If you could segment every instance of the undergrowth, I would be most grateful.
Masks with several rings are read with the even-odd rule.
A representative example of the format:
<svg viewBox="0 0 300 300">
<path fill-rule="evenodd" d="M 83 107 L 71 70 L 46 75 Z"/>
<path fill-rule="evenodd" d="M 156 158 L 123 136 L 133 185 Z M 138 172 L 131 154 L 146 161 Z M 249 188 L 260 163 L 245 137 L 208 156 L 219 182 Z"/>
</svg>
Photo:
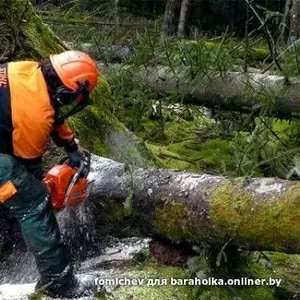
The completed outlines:
<svg viewBox="0 0 300 300">
<path fill-rule="evenodd" d="M 299 124 L 298 120 L 282 121 L 271 118 L 275 95 L 266 89 L 257 95 L 251 87 L 244 91 L 244 98 L 259 97 L 261 107 L 254 107 L 253 112 L 249 114 L 234 112 L 222 112 L 217 109 L 211 110 L 183 104 L 185 100 L 177 91 L 165 93 L 159 92 L 133 76 L 141 68 L 145 70 L 152 66 L 167 66 L 174 77 L 178 76 L 178 70 L 183 71 L 184 80 L 189 83 L 191 91 L 200 83 L 204 85 L 217 76 L 222 76 L 228 71 L 243 71 L 247 62 L 247 68 L 253 67 L 280 74 L 270 54 L 265 36 L 252 36 L 245 40 L 238 39 L 227 31 L 223 35 L 212 38 L 199 33 L 184 39 L 175 37 L 161 38 L 160 20 L 144 20 L 122 13 L 122 22 L 133 26 L 123 26 L 116 28 L 114 16 L 105 1 L 94 10 L 88 11 L 77 1 L 58 8 L 41 7 L 40 10 L 48 10 L 50 17 L 56 14 L 63 20 L 82 20 L 78 25 L 49 23 L 66 40 L 79 47 L 83 43 L 90 43 L 94 53 L 100 53 L 103 45 L 124 44 L 131 46 L 132 54 L 124 63 L 125 67 L 110 74 L 108 78 L 113 94 L 113 110 L 115 115 L 132 131 L 148 143 L 159 146 L 154 148 L 164 167 L 172 160 L 172 165 L 181 165 L 180 161 L 187 161 L 190 169 L 194 171 L 206 171 L 227 174 L 234 176 L 277 176 L 285 178 L 297 159 L 299 138 Z M 287 46 L 278 45 L 278 60 L 286 76 L 300 75 L 299 42 Z M 97 21 L 104 24 L 92 24 Z"/>
</svg>

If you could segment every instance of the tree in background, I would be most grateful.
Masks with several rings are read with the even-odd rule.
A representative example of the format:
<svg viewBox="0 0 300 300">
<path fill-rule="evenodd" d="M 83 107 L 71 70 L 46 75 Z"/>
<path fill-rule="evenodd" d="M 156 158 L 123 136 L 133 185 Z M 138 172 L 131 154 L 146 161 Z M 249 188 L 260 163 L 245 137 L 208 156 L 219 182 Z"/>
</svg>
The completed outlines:
<svg viewBox="0 0 300 300">
<path fill-rule="evenodd" d="M 206 33 L 221 34 L 229 26 L 229 32 L 240 37 L 244 35 L 247 6 L 245 0 L 142 0 L 71 0 L 67 1 L 59 0 L 30 0 L 36 5 L 48 3 L 57 6 L 64 4 L 64 7 L 75 5 L 80 12 L 90 11 L 97 12 L 97 16 L 114 19 L 116 24 L 120 24 L 123 17 L 132 16 L 140 18 L 155 19 L 159 18 L 163 15 L 162 36 L 168 36 L 176 35 L 183 37 L 187 35 L 192 28 Z M 292 43 L 296 40 L 300 38 L 300 0 L 278 0 L 274 1 L 264 0 L 251 0 L 251 4 L 264 21 L 265 19 L 270 30 L 281 43 L 286 42 Z M 262 30 L 261 22 L 256 18 L 252 17 L 249 23 L 249 32 L 254 32 L 260 34 Z M 273 22 L 276 17 L 279 22 Z"/>
<path fill-rule="evenodd" d="M 168 0 L 166 4 L 165 12 L 164 15 L 164 19 L 162 29 L 162 35 L 169 36 L 173 35 L 176 33 L 178 17 L 177 19 L 177 12 L 180 8 L 181 0 Z"/>
<path fill-rule="evenodd" d="M 291 0 L 290 20 L 289 39 L 289 43 L 293 43 L 294 42 L 300 38 L 300 0 Z M 285 0 L 288 2 L 290 2 L 290 0 Z"/>
<path fill-rule="evenodd" d="M 189 10 L 192 4 L 192 0 L 182 0 L 181 4 L 181 8 L 180 13 L 178 25 L 178 36 L 183 37 L 186 35 L 187 26 L 188 22 Z"/>
<path fill-rule="evenodd" d="M 186 35 L 188 23 L 190 7 L 192 6 L 192 0 L 168 0 L 166 4 L 162 29 L 162 36 L 169 36 L 177 34 L 182 37 Z"/>
</svg>

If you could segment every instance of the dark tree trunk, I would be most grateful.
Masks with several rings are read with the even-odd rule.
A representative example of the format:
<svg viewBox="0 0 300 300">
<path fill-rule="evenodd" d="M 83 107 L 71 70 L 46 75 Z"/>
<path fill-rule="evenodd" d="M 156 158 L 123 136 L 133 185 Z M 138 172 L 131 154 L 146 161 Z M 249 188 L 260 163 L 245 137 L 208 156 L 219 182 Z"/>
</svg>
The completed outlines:
<svg viewBox="0 0 300 300">
<path fill-rule="evenodd" d="M 284 43 L 287 39 L 287 37 L 289 34 L 288 29 L 290 25 L 290 14 L 291 10 L 292 0 L 286 0 L 284 12 L 283 18 L 281 24 L 281 30 L 279 40 L 280 43 Z"/>
<path fill-rule="evenodd" d="M 168 0 L 166 4 L 162 31 L 162 35 L 165 36 L 170 36 L 175 34 L 176 33 L 177 25 L 177 11 L 180 7 L 181 0 Z"/>
<path fill-rule="evenodd" d="M 187 27 L 188 23 L 189 11 L 191 4 L 191 0 L 182 0 L 178 26 L 178 36 L 184 37 L 186 35 Z"/>
<path fill-rule="evenodd" d="M 291 14 L 290 21 L 290 26 L 289 39 L 289 43 L 293 43 L 294 42 L 300 38 L 300 0 L 292 0 L 292 4 L 291 11 L 290 16 Z"/>
</svg>

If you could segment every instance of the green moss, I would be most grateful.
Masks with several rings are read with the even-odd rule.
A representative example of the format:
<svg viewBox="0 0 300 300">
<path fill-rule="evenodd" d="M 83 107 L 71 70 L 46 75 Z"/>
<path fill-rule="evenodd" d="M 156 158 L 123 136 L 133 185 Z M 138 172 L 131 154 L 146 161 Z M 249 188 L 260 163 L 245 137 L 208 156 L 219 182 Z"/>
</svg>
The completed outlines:
<svg viewBox="0 0 300 300">
<path fill-rule="evenodd" d="M 249 58 L 252 60 L 261 61 L 266 59 L 269 55 L 269 51 L 267 49 L 261 48 L 253 48 L 249 49 Z"/>
<path fill-rule="evenodd" d="M 175 169 L 193 171 L 199 171 L 195 164 L 190 160 L 190 158 L 183 156 L 175 152 L 169 151 L 166 147 L 162 146 L 154 145 L 146 142 L 146 146 L 151 152 L 155 157 L 156 162 L 156 166 L 158 166 L 164 168 Z"/>
<path fill-rule="evenodd" d="M 170 144 L 167 148 L 168 150 L 178 154 L 179 155 L 181 155 L 186 158 L 186 160 L 191 162 L 195 164 L 200 158 L 201 160 L 201 156 L 200 152 L 191 148 L 188 142 L 180 142 L 182 143 L 178 143 Z"/>
<path fill-rule="evenodd" d="M 196 140 L 188 140 L 179 143 L 175 143 L 168 145 L 167 150 L 177 154 L 182 157 L 182 159 L 190 163 L 189 171 L 194 171 L 199 172 L 203 171 L 210 170 L 221 173 L 233 171 L 235 167 L 235 163 L 230 141 L 226 140 L 218 139 L 210 139 L 202 143 L 196 142 Z"/>
<path fill-rule="evenodd" d="M 97 108 L 93 106 L 86 108 L 84 112 L 82 112 L 75 117 L 69 118 L 68 122 L 71 127 L 76 135 L 80 139 L 82 146 L 86 148 L 96 154 L 101 155 L 105 155 L 105 149 L 103 141 L 104 141 L 104 136 L 107 124 L 101 118 Z M 93 130 L 90 129 L 93 128 Z"/>
<path fill-rule="evenodd" d="M 84 109 L 82 112 L 68 119 L 68 122 L 81 142 L 83 147 L 96 154 L 101 155 L 106 155 L 105 139 L 105 135 L 109 127 L 121 128 L 118 121 L 113 117 L 110 110 L 111 108 L 111 93 L 110 88 L 107 82 L 104 78 L 100 79 L 96 89 L 92 95 L 92 104 Z"/>
<path fill-rule="evenodd" d="M 40 300 L 44 299 L 45 295 L 44 290 L 42 289 L 40 290 L 39 290 L 33 293 L 28 296 L 28 300 Z"/>
<path fill-rule="evenodd" d="M 242 224 L 242 216 L 251 210 L 251 198 L 246 194 L 239 192 L 232 184 L 228 183 L 220 187 L 217 187 L 213 194 L 211 198 L 210 204 L 210 215 L 217 235 L 226 238 L 238 235 L 238 233 Z"/>
<path fill-rule="evenodd" d="M 199 300 L 230 300 L 234 299 L 251 300 L 275 300 L 274 296 L 274 292 L 270 289 L 266 287 L 253 287 L 250 286 L 246 287 L 215 287 L 205 288 L 200 290 L 200 295 L 196 298 Z"/>
<path fill-rule="evenodd" d="M 228 183 L 217 188 L 214 192 L 209 202 L 210 210 L 210 214 L 215 233 L 219 237 L 224 238 L 224 242 L 229 237 L 233 237 L 241 241 L 240 243 L 251 241 L 251 244 L 262 249 L 268 248 L 277 251 L 287 251 L 290 249 L 300 249 L 300 243 L 299 239 L 300 233 L 300 228 L 298 225 L 300 218 L 300 212 L 298 208 L 300 204 L 300 186 L 296 185 L 292 187 L 280 198 L 271 198 L 255 202 L 251 195 L 246 192 L 241 192 L 236 183 L 234 184 Z"/>
<path fill-rule="evenodd" d="M 213 278 L 223 280 L 224 283 L 227 280 L 246 278 L 257 279 L 269 279 L 270 277 L 277 278 L 270 269 L 267 269 L 257 261 L 257 257 L 250 256 L 242 257 L 236 252 L 237 257 L 227 257 L 230 259 L 237 259 L 240 263 L 234 268 L 227 268 L 228 261 L 225 268 L 223 266 L 215 268 L 215 257 L 209 249 L 203 249 L 197 256 L 195 256 L 189 260 L 188 264 L 191 274 L 191 278 L 197 277 L 202 279 L 207 278 Z M 215 299 L 230 300 L 234 299 L 253 300 L 265 300 L 263 299 L 273 300 L 277 299 L 275 296 L 277 292 L 277 289 L 266 285 L 262 286 L 240 285 L 236 284 L 234 285 L 200 285 L 194 287 L 194 291 L 195 299 Z"/>
<path fill-rule="evenodd" d="M 156 231 L 173 240 L 186 240 L 188 233 L 190 224 L 189 223 L 189 217 L 187 208 L 182 204 L 184 203 L 167 201 L 164 205 L 163 208 L 158 210 L 155 217 L 154 224 Z"/>
<path fill-rule="evenodd" d="M 46 57 L 51 53 L 61 52 L 67 48 L 65 44 L 61 42 L 49 27 L 43 23 L 40 17 L 36 14 L 30 1 L 18 0 L 6 0 L 4 1 L 0 1 L 1 11 L 1 16 L 4 20 L 11 30 L 10 35 L 15 35 L 16 43 L 13 47 L 16 47 L 13 54 L 14 55 L 13 59 L 36 58 Z"/>
<path fill-rule="evenodd" d="M 200 119 L 195 120 L 197 121 L 191 121 L 181 120 L 179 121 L 175 120 L 171 122 L 166 122 L 165 126 L 164 131 L 166 138 L 166 142 L 172 144 L 181 142 L 182 140 L 189 139 L 193 140 L 191 139 L 197 140 L 197 134 L 196 136 L 197 128 L 198 130 L 201 126 L 205 127 L 205 123 L 203 120 L 203 123 L 198 120 Z"/>
<path fill-rule="evenodd" d="M 172 240 L 179 241 L 202 242 L 204 237 L 208 238 L 207 235 L 209 233 L 203 220 L 202 221 L 203 217 L 199 211 L 195 210 L 188 209 L 183 202 L 177 201 L 171 201 L 165 200 L 163 207 L 157 210 L 153 221 L 154 227 L 157 233 L 166 237 Z"/>
<path fill-rule="evenodd" d="M 43 23 L 42 19 L 37 15 L 33 11 L 33 7 L 31 5 L 28 10 L 31 14 L 27 14 L 23 29 L 26 35 L 28 40 L 34 44 L 34 48 L 41 57 L 47 57 L 51 53 L 58 53 L 63 51 L 68 48 L 54 33 L 50 28 L 50 27 Z"/>
<path fill-rule="evenodd" d="M 254 278 L 268 279 L 270 278 L 277 279 L 281 279 L 280 287 L 269 287 L 269 290 L 273 291 L 274 297 L 276 299 L 297 299 L 297 295 L 299 291 L 298 283 L 299 281 L 300 255 L 289 255 L 284 253 L 276 252 L 252 252 L 247 259 L 247 274 L 252 274 Z"/>
<path fill-rule="evenodd" d="M 189 278 L 186 272 L 184 269 L 177 267 L 158 265 L 147 260 L 146 262 L 126 268 L 123 272 L 122 276 L 129 278 L 137 278 L 144 279 L 144 284 L 136 286 L 122 286 L 113 292 L 114 299 L 120 300 L 133 299 L 154 300 L 158 299 L 165 300 L 176 300 L 180 299 L 185 300 L 190 300 L 194 299 L 191 286 L 179 286 L 171 285 L 171 278 Z M 150 279 L 157 280 L 155 286 L 147 285 Z M 166 284 L 159 285 L 158 282 L 164 282 L 161 280 L 166 280 Z"/>
<path fill-rule="evenodd" d="M 130 296 L 134 296 L 132 299 L 155 300 L 159 299 L 164 300 L 190 300 L 195 299 L 187 289 L 186 287 L 181 287 L 166 285 L 167 286 L 152 287 L 132 286 L 134 287 L 123 286 L 117 290 L 114 294 L 114 299 L 123 300 L 131 299 Z"/>
<path fill-rule="evenodd" d="M 289 255 L 284 253 L 274 252 L 267 252 L 266 254 L 268 258 L 272 264 L 272 277 L 275 278 L 282 279 L 282 280 L 278 294 L 282 295 L 287 294 L 289 295 L 291 299 L 299 292 L 299 279 L 300 259 L 300 255 Z M 257 262 L 257 258 L 258 254 L 254 254 L 254 258 Z M 262 263 L 264 264 L 264 260 Z"/>
<path fill-rule="evenodd" d="M 197 139 L 193 132 L 193 128 L 196 124 L 191 125 L 190 122 L 181 122 L 175 125 L 175 121 L 173 125 L 169 125 L 166 135 L 166 145 L 155 145 L 148 142 L 147 145 L 149 149 L 156 157 L 159 166 L 164 168 L 179 169 L 186 170 L 192 172 L 199 172 L 207 170 L 212 170 L 216 172 L 232 172 L 235 167 L 235 163 L 232 149 L 230 141 L 219 139 L 210 139 L 201 144 Z M 149 122 L 147 126 L 151 129 L 156 127 L 153 122 Z M 189 124 L 187 128 L 183 127 L 188 123 Z"/>
<path fill-rule="evenodd" d="M 198 159 L 197 163 L 199 168 L 207 170 L 211 170 L 215 172 L 222 173 L 227 173 L 231 174 L 235 168 L 235 160 L 230 140 L 215 139 L 211 139 L 199 145 L 199 152 Z"/>
</svg>

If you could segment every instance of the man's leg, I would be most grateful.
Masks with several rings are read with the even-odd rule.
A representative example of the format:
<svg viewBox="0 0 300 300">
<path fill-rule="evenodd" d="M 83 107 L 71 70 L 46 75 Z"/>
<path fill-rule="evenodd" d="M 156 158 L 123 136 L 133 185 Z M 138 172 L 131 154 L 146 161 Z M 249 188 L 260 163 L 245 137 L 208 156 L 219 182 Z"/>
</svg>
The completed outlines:
<svg viewBox="0 0 300 300">
<path fill-rule="evenodd" d="M 28 173 L 24 166 L 8 155 L 0 154 L 0 199 L 3 204 L 10 209 L 20 225 L 22 233 L 28 248 L 34 254 L 38 269 L 41 275 L 41 279 L 39 283 L 39 287 L 47 285 L 46 289 L 50 294 L 54 294 L 63 287 L 65 289 L 67 285 L 73 283 L 73 273 L 71 261 L 68 248 L 62 243 L 59 228 L 44 186 L 40 181 Z"/>
</svg>

